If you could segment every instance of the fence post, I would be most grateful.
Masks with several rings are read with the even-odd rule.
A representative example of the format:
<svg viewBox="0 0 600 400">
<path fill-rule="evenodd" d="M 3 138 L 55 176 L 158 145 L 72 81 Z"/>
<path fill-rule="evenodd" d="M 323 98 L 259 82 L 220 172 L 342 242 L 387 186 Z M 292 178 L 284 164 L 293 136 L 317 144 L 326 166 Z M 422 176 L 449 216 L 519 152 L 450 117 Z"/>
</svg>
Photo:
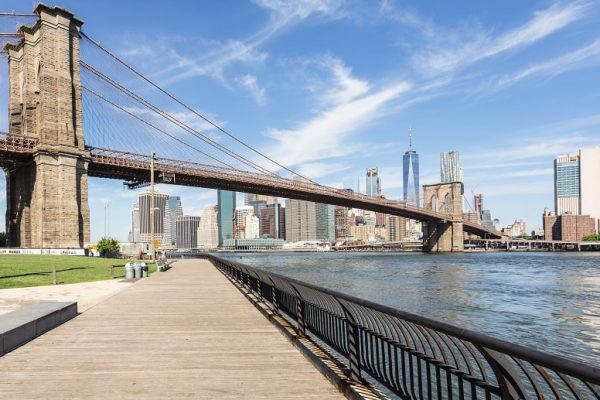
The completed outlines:
<svg viewBox="0 0 600 400">
<path fill-rule="evenodd" d="M 305 303 L 296 287 L 292 285 L 292 287 L 295 293 L 296 301 L 296 313 L 297 327 L 298 331 L 301 336 L 305 336 L 306 332 L 305 309 Z"/>
<path fill-rule="evenodd" d="M 495 376 L 502 395 L 502 399 L 517 399 L 526 398 L 526 391 L 516 370 L 509 363 L 505 354 L 480 346 L 476 346 L 480 352 L 488 362 Z"/>
<path fill-rule="evenodd" d="M 111 264 L 110 267 L 110 278 L 113 279 L 114 279 L 114 265 Z"/>
<path fill-rule="evenodd" d="M 272 305 L 274 310 L 278 315 L 280 311 L 277 297 L 278 291 L 275 284 L 271 278 L 269 277 L 270 282 L 271 280 L 272 300 Z"/>
<path fill-rule="evenodd" d="M 57 273 L 56 266 L 53 266 L 52 269 L 52 284 L 55 285 L 57 284 Z"/>
<path fill-rule="evenodd" d="M 339 300 L 337 300 L 343 311 L 346 321 L 346 329 L 348 348 L 348 358 L 350 374 L 350 379 L 356 381 L 360 381 L 361 379 L 360 347 L 359 328 L 354 317 L 347 307 L 342 304 Z"/>
</svg>

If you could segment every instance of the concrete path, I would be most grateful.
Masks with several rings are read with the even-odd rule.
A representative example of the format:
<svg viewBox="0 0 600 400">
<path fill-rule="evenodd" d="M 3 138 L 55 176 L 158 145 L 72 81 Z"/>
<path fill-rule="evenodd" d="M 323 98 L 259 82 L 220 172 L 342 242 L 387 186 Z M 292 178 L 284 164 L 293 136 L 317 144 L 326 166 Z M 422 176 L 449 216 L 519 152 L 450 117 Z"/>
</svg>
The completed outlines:
<svg viewBox="0 0 600 400">
<path fill-rule="evenodd" d="M 78 304 L 78 311 L 81 313 L 120 291 L 132 285 L 134 283 L 118 279 L 68 284 L 38 286 L 18 288 L 12 288 L 0 289 L 0 315 L 16 310 L 24 306 L 46 301 L 76 301 Z"/>
<path fill-rule="evenodd" d="M 143 399 L 202 398 L 209 399 L 287 399 L 291 398 L 338 399 L 344 398 L 254 307 L 230 282 L 206 260 L 181 260 L 168 272 L 153 275 L 93 307 L 83 314 L 28 344 L 0 358 L 0 397 L 10 399 L 136 398 Z"/>
</svg>

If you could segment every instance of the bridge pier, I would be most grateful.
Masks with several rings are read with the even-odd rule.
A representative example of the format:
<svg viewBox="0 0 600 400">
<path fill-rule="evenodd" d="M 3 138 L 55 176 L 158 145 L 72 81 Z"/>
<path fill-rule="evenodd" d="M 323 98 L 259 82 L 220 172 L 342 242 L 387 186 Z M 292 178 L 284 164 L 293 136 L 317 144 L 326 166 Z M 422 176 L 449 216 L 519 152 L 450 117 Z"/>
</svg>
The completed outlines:
<svg viewBox="0 0 600 400">
<path fill-rule="evenodd" d="M 448 215 L 448 220 L 423 222 L 423 251 L 428 252 L 464 252 L 463 214 L 463 195 L 464 191 L 462 182 L 450 182 L 423 186 L 424 200 L 424 208 L 430 210 Z"/>
<path fill-rule="evenodd" d="M 464 243 L 463 222 L 456 222 L 442 221 L 440 222 L 431 222 L 423 223 L 423 251 L 428 252 L 464 252 Z"/>
<path fill-rule="evenodd" d="M 82 248 L 89 239 L 89 213 L 87 179 L 87 169 L 89 156 L 85 150 L 82 122 L 81 85 L 79 71 L 79 31 L 82 23 L 68 11 L 39 4 L 34 11 L 38 16 L 38 22 L 31 27 L 23 26 L 19 29 L 24 37 L 17 43 L 4 46 L 8 55 L 9 77 L 9 134 L 15 136 L 27 136 L 38 140 L 30 163 L 17 165 L 5 170 L 7 197 L 6 225 L 8 245 L 19 247 Z"/>
</svg>

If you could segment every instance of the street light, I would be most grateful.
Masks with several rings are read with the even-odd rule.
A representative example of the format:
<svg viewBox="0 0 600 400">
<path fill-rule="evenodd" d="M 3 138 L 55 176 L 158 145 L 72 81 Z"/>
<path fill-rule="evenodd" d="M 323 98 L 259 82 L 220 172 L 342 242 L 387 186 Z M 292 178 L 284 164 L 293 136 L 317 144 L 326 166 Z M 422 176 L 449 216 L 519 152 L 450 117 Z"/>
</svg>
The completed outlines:
<svg viewBox="0 0 600 400">
<path fill-rule="evenodd" d="M 151 247 L 150 245 L 151 253 L 151 260 L 155 263 L 155 248 L 154 244 L 155 236 L 155 208 L 154 175 L 154 169 L 155 153 L 153 152 L 150 157 L 151 162 L 150 163 L 150 187 L 151 197 L 150 201 L 151 237 Z"/>
</svg>

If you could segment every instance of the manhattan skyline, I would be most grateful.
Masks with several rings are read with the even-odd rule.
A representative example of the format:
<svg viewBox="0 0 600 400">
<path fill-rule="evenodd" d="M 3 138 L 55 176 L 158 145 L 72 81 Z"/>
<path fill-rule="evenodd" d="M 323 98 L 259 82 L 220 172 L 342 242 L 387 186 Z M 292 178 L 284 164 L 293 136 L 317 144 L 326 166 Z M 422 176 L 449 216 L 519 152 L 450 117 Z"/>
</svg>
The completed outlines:
<svg viewBox="0 0 600 400">
<path fill-rule="evenodd" d="M 413 127 L 413 148 L 420 154 L 421 184 L 439 182 L 439 153 L 452 150 L 460 151 L 467 198 L 472 192 L 483 193 L 487 208 L 506 225 L 516 219 L 525 219 L 532 230 L 541 225 L 542 211 L 553 204 L 552 163 L 556 156 L 600 144 L 600 115 L 595 108 L 600 96 L 597 66 L 600 60 L 599 8 L 591 2 L 533 2 L 525 6 L 520 4 L 454 6 L 423 3 L 322 1 L 276 2 L 264 1 L 238 3 L 235 7 L 216 3 L 203 8 L 193 2 L 180 2 L 176 7 L 162 8 L 159 2 L 148 2 L 147 9 L 109 1 L 99 5 L 66 1 L 59 3 L 88 22 L 83 30 L 152 76 L 158 82 L 238 135 L 283 163 L 325 185 L 352 188 L 367 167 L 378 167 L 383 192 L 390 198 L 402 199 L 402 155 L 407 149 L 408 126 Z M 91 178 L 90 201 L 93 242 L 104 233 L 104 204 L 111 205 L 111 235 L 126 240 L 130 207 L 140 191 L 123 191 L 121 182 Z M 206 204 L 217 204 L 216 191 L 160 185 L 159 190 L 182 198 L 185 214 L 199 215 Z M 0 68 L 0 104 L 6 109 L 6 64 Z M 30 4 L 8 0 L 5 8 L 28 12 Z M 4 179 L 0 179 L 1 209 L 5 208 Z M 6 112 L 0 115 L 0 130 L 7 130 Z M 2 31 L 14 30 L 14 22 L 3 22 Z M 103 24 L 112 19 L 110 30 Z"/>
</svg>

